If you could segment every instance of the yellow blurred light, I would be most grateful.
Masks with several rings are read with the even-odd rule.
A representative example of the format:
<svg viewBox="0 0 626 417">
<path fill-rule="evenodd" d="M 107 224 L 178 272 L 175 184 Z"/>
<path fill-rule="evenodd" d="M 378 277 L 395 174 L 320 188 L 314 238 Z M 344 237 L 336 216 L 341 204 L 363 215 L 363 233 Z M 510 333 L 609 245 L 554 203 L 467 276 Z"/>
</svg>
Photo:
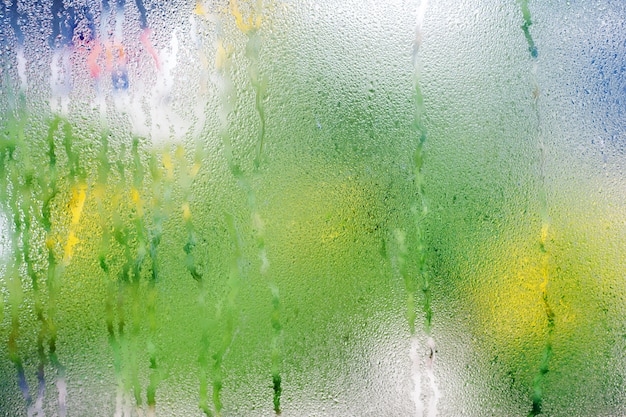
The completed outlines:
<svg viewBox="0 0 626 417">
<path fill-rule="evenodd" d="M 86 191 L 88 186 L 84 183 L 79 183 L 72 188 L 72 196 L 68 205 L 72 218 L 67 240 L 64 248 L 63 263 L 68 266 L 74 253 L 74 247 L 81 241 L 76 235 L 76 229 L 80 222 L 87 194 Z"/>
</svg>

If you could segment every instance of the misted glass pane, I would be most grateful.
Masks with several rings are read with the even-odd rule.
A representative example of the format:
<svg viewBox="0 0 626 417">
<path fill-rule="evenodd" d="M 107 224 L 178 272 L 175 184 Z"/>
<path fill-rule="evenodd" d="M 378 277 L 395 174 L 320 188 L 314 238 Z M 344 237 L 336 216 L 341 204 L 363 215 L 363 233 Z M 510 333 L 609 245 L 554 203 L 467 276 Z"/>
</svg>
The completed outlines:
<svg viewBox="0 0 626 417">
<path fill-rule="evenodd" d="M 0 415 L 6 416 L 452 416 L 616 416 L 626 414 L 626 36 L 626 3 L 619 0 L 562 1 L 508 0 L 204 0 L 2 0 L 0 10 Z"/>
</svg>

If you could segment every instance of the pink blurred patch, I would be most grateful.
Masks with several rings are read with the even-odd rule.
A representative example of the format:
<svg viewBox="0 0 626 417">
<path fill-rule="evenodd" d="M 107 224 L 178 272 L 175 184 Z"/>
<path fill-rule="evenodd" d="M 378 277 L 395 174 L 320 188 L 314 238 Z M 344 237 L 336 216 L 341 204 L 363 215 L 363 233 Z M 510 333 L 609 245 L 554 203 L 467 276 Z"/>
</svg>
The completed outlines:
<svg viewBox="0 0 626 417">
<path fill-rule="evenodd" d="M 149 37 L 151 33 L 150 28 L 145 28 L 142 33 L 140 38 L 141 42 L 146 50 L 152 57 L 155 63 L 157 70 L 161 69 L 160 68 L 160 64 L 157 52 L 151 44 Z"/>
</svg>

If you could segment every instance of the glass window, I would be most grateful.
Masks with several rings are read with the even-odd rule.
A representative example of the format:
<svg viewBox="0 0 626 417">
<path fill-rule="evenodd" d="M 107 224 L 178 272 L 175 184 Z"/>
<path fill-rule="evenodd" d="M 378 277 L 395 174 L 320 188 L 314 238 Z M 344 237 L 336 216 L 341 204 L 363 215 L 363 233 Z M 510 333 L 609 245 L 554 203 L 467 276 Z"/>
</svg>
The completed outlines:
<svg viewBox="0 0 626 417">
<path fill-rule="evenodd" d="M 625 354 L 626 170 L 626 3 L 616 0 L 569 1 L 367 0 L 102 0 L 0 1 L 0 416 L 535 416 L 614 416 L 626 414 Z"/>
</svg>

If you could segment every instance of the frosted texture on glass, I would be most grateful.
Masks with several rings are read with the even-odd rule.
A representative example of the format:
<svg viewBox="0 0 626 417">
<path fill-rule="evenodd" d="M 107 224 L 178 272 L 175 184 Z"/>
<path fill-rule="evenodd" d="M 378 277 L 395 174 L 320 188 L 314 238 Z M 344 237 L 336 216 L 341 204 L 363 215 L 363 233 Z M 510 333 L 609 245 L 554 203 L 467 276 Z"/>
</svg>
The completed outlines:
<svg viewBox="0 0 626 417">
<path fill-rule="evenodd" d="M 155 0 L 6 0 L 0 3 L 0 410 L 2 416 L 498 416 L 614 416 L 626 414 L 626 178 L 626 27 L 623 1 L 443 0 L 389 1 Z"/>
</svg>

